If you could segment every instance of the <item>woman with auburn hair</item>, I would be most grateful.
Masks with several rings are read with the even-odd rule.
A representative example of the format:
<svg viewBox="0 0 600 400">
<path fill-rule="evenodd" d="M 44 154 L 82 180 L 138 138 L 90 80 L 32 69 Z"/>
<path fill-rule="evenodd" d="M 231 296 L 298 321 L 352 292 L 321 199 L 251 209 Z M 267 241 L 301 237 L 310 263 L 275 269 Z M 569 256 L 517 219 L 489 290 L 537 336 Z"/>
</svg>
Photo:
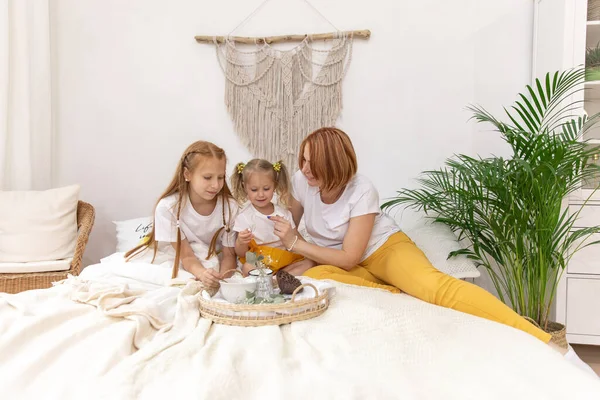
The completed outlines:
<svg viewBox="0 0 600 400">
<path fill-rule="evenodd" d="M 365 177 L 357 173 L 356 155 L 351 141 L 347 134 L 336 128 L 322 128 L 308 135 L 301 145 L 299 157 L 299 170 L 292 178 L 293 195 L 291 209 L 296 226 L 304 214 L 307 231 L 315 244 L 304 241 L 284 218 L 270 217 L 275 222 L 274 231 L 288 250 L 301 255 L 322 265 L 295 272 L 317 279 L 330 279 L 345 283 L 384 289 L 394 293 L 403 292 L 430 303 L 460 311 L 505 324 L 529 333 L 548 344 L 552 336 L 530 323 L 487 291 L 473 284 L 452 277 L 434 268 L 422 251 L 402 232 L 394 220 L 380 211 L 379 196 L 373 184 Z"/>
</svg>

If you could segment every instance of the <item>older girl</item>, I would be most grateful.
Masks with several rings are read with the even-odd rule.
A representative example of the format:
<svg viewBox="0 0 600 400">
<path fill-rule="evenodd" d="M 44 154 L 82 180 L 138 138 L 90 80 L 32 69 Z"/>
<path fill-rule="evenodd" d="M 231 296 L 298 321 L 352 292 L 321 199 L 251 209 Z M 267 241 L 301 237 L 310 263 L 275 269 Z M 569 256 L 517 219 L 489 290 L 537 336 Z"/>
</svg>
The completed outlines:
<svg viewBox="0 0 600 400">
<path fill-rule="evenodd" d="M 153 248 L 155 257 L 159 242 L 172 246 L 176 250 L 172 276 L 176 277 L 180 265 L 208 287 L 218 287 L 218 282 L 221 277 L 221 273 L 236 268 L 236 260 L 234 247 L 236 237 L 232 227 L 238 207 L 226 183 L 226 158 L 224 150 L 210 142 L 197 141 L 186 149 L 177 165 L 175 174 L 165 191 L 160 197 L 155 209 L 153 229 L 147 241 L 126 253 L 126 257 L 130 258 L 149 248 Z M 208 254 L 195 254 L 192 246 L 198 243 L 200 248 L 208 249 Z M 213 260 L 217 252 L 221 253 L 218 266 L 208 260 Z"/>
</svg>

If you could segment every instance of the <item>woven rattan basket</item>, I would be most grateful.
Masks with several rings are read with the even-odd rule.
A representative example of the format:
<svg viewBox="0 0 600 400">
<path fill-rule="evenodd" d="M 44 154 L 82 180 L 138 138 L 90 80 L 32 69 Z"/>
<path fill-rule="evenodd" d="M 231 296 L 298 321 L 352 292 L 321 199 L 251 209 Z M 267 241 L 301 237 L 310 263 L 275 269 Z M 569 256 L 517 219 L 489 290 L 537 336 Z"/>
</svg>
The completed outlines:
<svg viewBox="0 0 600 400">
<path fill-rule="evenodd" d="M 327 289 L 320 294 L 314 285 L 308 283 L 300 286 L 293 293 L 290 301 L 278 304 L 235 304 L 212 301 L 199 296 L 200 310 L 201 316 L 219 324 L 243 326 L 251 326 L 280 325 L 290 323 L 296 321 L 306 320 L 320 315 L 325 312 L 329 305 L 329 295 Z M 301 289 L 311 287 L 316 295 L 312 298 L 308 299 L 296 300 L 296 295 Z"/>
<path fill-rule="evenodd" d="M 48 288 L 52 286 L 52 282 L 60 281 L 66 278 L 68 274 L 74 275 L 78 275 L 82 268 L 82 259 L 95 219 L 95 211 L 93 205 L 79 200 L 77 211 L 77 221 L 78 235 L 73 258 L 69 270 L 63 271 L 40 272 L 26 273 L 4 273 L 0 274 L 0 292 L 15 293 L 27 290 Z"/>
<path fill-rule="evenodd" d="M 589 21 L 596 21 L 600 20 L 600 0 L 588 0 L 588 4 L 587 19 Z"/>
<path fill-rule="evenodd" d="M 546 329 L 541 328 L 534 320 L 528 317 L 523 317 L 527 320 L 539 328 L 552 335 L 551 341 L 559 346 L 563 348 L 568 348 L 568 343 L 566 337 L 566 327 L 562 324 L 555 322 L 549 321 Z"/>
</svg>

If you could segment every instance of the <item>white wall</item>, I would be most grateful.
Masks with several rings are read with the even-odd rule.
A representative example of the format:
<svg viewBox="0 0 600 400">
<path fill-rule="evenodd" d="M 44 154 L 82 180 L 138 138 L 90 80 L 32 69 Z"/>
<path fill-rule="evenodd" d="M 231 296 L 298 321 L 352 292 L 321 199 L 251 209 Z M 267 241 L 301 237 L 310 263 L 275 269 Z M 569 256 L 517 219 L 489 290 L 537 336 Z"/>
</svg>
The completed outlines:
<svg viewBox="0 0 600 400">
<path fill-rule="evenodd" d="M 194 34 L 227 34 L 259 4 L 260 0 L 205 1 L 191 0 L 54 0 L 52 8 L 56 71 L 54 79 L 58 161 L 55 185 L 82 184 L 81 198 L 93 204 L 98 214 L 86 256 L 88 264 L 114 251 L 115 233 L 111 221 L 149 215 L 158 196 L 170 179 L 180 154 L 188 144 L 201 138 L 225 147 L 232 164 L 250 156 L 237 139 L 223 104 L 224 79 L 216 61 L 214 46 L 194 42 Z M 464 108 L 470 103 L 480 103 L 497 112 L 510 103 L 531 77 L 532 2 L 527 0 L 373 0 L 366 2 L 339 0 L 312 0 L 313 4 L 340 29 L 372 29 L 372 39 L 355 43 L 353 60 L 344 85 L 344 110 L 338 125 L 351 135 L 358 153 L 361 171 L 375 182 L 383 199 L 392 195 L 397 188 L 408 186 L 421 170 L 437 167 L 453 153 L 498 153 L 504 150 L 494 133 L 479 133 Z M 247 24 L 234 33 L 245 35 L 261 35 L 331 31 L 331 27 L 300 0 L 272 0 Z"/>
</svg>

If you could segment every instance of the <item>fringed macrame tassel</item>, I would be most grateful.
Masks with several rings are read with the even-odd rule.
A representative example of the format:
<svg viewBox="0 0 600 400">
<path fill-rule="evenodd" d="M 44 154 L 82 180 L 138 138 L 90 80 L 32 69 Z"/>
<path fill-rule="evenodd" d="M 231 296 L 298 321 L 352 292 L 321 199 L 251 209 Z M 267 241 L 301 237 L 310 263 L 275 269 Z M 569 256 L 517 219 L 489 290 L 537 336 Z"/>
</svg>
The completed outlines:
<svg viewBox="0 0 600 400">
<path fill-rule="evenodd" d="M 297 170 L 297 153 L 302 140 L 311 132 L 321 127 L 334 125 L 342 109 L 342 81 L 351 59 L 352 51 L 352 37 L 343 37 L 333 42 L 331 49 L 325 50 L 314 49 L 308 40 L 290 51 L 277 51 L 263 44 L 252 51 L 238 50 L 234 42 L 226 42 L 221 45 L 215 42 L 218 58 L 226 78 L 225 97 L 225 104 L 234 124 L 234 128 L 243 143 L 254 156 L 272 161 L 282 158 L 292 170 Z"/>
</svg>

